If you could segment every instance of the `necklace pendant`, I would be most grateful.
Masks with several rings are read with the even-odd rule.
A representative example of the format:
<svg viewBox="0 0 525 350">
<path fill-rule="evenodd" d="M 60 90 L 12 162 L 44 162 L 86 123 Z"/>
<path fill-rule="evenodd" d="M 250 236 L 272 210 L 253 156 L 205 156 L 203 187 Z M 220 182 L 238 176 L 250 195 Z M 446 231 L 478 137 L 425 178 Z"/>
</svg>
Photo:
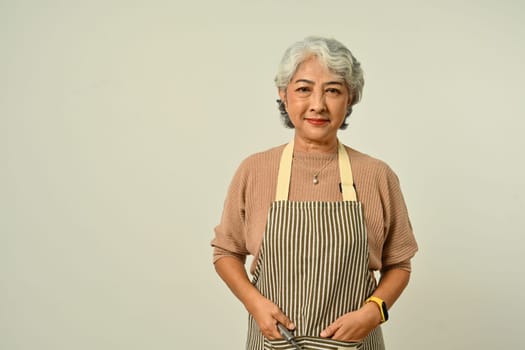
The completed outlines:
<svg viewBox="0 0 525 350">
<path fill-rule="evenodd" d="M 314 175 L 313 182 L 314 185 L 317 185 L 319 183 L 318 176 L 319 175 Z"/>
</svg>

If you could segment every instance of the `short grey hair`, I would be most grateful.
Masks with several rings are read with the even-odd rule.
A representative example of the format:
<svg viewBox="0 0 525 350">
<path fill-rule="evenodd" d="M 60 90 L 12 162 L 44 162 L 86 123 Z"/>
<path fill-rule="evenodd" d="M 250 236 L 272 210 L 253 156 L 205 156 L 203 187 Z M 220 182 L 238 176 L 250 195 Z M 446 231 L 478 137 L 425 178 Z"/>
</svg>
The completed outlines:
<svg viewBox="0 0 525 350">
<path fill-rule="evenodd" d="M 275 80 L 276 87 L 281 91 L 285 91 L 293 76 L 301 63 L 312 56 L 316 56 L 321 64 L 322 64 L 329 70 L 342 77 L 346 83 L 349 90 L 352 95 L 352 102 L 341 128 L 344 129 L 348 126 L 346 120 L 352 111 L 352 106 L 361 100 L 364 83 L 363 73 L 360 62 L 353 55 L 350 50 L 337 40 L 322 37 L 310 36 L 301 41 L 294 43 L 286 50 L 278 68 Z M 285 125 L 290 128 L 295 128 L 292 124 L 283 102 L 279 99 L 277 101 L 282 118 Z"/>
</svg>

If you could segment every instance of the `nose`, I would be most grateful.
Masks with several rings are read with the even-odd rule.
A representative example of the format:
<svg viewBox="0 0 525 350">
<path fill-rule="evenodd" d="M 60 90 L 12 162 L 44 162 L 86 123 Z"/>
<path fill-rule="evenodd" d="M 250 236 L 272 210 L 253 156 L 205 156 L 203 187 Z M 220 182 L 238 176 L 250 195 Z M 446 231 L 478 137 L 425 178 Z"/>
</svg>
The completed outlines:
<svg viewBox="0 0 525 350">
<path fill-rule="evenodd" d="M 325 96 L 324 91 L 314 91 L 310 96 L 310 111 L 312 112 L 319 113 L 325 110 L 326 106 L 325 101 Z"/>
</svg>

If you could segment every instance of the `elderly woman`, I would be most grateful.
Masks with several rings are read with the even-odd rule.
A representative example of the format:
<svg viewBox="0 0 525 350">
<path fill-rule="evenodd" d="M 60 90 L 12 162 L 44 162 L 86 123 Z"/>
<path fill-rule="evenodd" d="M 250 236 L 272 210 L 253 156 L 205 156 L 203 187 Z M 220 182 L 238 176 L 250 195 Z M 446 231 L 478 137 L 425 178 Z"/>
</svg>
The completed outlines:
<svg viewBox="0 0 525 350">
<path fill-rule="evenodd" d="M 288 47 L 280 64 L 275 80 L 280 98 L 278 104 L 286 126 L 294 129 L 294 137 L 291 142 L 248 157 L 239 167 L 229 188 L 220 224 L 216 227 L 213 242 L 215 270 L 249 312 L 247 349 L 385 349 L 380 325 L 388 320 L 388 310 L 398 298 L 408 283 L 411 269 L 411 259 L 418 250 L 397 177 L 385 163 L 342 144 L 337 137 L 338 131 L 345 128 L 353 106 L 360 100 L 364 83 L 360 64 L 346 47 L 336 40 L 316 37 L 309 37 Z M 247 254 L 255 256 L 250 271 L 253 276 L 250 281 L 244 266 Z M 375 270 L 380 272 L 379 283 L 374 276 Z"/>
</svg>

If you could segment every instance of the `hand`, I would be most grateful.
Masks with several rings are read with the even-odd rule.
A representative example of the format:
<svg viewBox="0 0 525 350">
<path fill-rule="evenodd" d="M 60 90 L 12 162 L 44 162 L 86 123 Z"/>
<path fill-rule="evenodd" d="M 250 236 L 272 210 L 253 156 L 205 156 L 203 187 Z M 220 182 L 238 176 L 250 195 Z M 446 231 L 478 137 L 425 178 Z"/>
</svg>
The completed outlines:
<svg viewBox="0 0 525 350">
<path fill-rule="evenodd" d="M 321 332 L 320 336 L 324 338 L 330 338 L 336 340 L 358 342 L 362 341 L 369 333 L 381 323 L 381 316 L 378 307 L 373 303 L 366 304 L 359 310 L 345 314 L 339 318 Z"/>
<path fill-rule="evenodd" d="M 272 340 L 281 339 L 282 337 L 276 326 L 278 322 L 282 324 L 290 330 L 295 329 L 295 325 L 291 321 L 280 309 L 280 308 L 271 301 L 260 294 L 251 301 L 246 307 L 248 311 L 253 317 L 258 325 L 262 333 L 267 339 Z"/>
</svg>

